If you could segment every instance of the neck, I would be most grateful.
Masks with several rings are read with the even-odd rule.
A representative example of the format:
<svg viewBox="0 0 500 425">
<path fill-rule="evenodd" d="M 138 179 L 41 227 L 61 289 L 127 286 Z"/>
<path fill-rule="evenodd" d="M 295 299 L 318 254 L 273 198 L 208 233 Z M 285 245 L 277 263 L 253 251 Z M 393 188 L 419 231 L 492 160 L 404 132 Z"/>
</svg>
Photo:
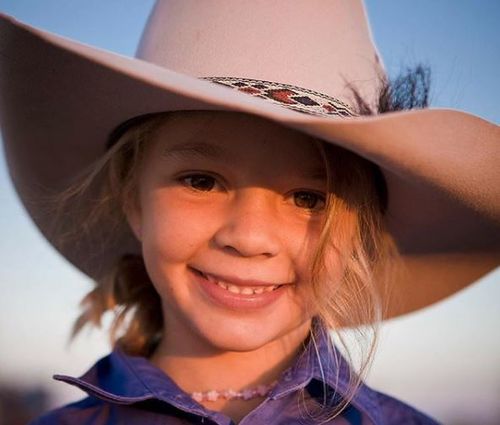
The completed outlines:
<svg viewBox="0 0 500 425">
<path fill-rule="evenodd" d="M 200 338 L 179 338 L 174 334 L 166 334 L 151 357 L 151 362 L 164 371 L 185 391 L 189 393 L 209 390 L 213 389 L 217 390 L 230 389 L 239 390 L 264 384 L 268 384 L 280 378 L 282 372 L 290 366 L 301 349 L 310 329 L 310 320 L 303 325 L 285 336 L 250 351 L 227 351 L 203 342 Z"/>
</svg>

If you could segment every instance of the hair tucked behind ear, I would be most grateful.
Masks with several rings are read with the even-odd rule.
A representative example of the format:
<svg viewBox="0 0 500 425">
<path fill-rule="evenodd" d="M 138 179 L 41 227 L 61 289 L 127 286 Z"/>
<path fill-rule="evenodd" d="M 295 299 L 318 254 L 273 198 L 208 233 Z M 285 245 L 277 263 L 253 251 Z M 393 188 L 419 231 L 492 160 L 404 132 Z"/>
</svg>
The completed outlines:
<svg viewBox="0 0 500 425">
<path fill-rule="evenodd" d="M 313 278 L 311 284 L 318 313 L 317 319 L 333 331 L 342 327 L 356 328 L 359 342 L 368 338 L 371 342 L 360 363 L 359 373 L 351 375 L 351 385 L 341 404 L 333 405 L 325 399 L 324 407 L 320 412 L 307 412 L 318 418 L 338 414 L 351 400 L 372 357 L 376 343 L 377 325 L 383 313 L 384 292 L 377 283 L 390 282 L 391 268 L 397 258 L 397 250 L 383 223 L 383 216 L 387 203 L 387 193 L 383 176 L 377 166 L 347 150 L 318 141 L 328 172 L 329 195 L 327 201 L 327 216 L 319 246 L 312 264 Z M 102 316 L 109 311 L 115 316 L 110 331 L 111 343 L 120 345 L 129 354 L 149 356 L 162 336 L 163 318 L 160 298 L 154 288 L 146 271 L 142 257 L 138 255 L 120 258 L 114 270 L 97 282 L 95 287 L 82 301 L 83 311 L 74 326 L 73 337 L 87 324 L 100 325 Z M 144 120 L 131 122 L 117 134 L 117 139 L 104 157 L 82 182 L 73 186 L 62 195 L 59 201 L 62 210 L 67 202 L 72 202 L 85 192 L 97 177 L 104 178 L 99 202 L 88 206 L 89 211 L 83 211 L 81 219 L 87 229 L 92 229 L 92 221 L 112 217 L 122 223 L 126 221 L 123 210 L 137 201 L 137 175 L 141 165 L 145 146 L 160 123 L 176 114 L 167 113 L 151 116 Z M 361 115 L 370 115 L 409 109 L 426 107 L 428 103 L 430 80 L 430 70 L 420 65 L 401 73 L 395 80 L 388 81 L 381 77 L 378 104 L 373 108 L 352 88 L 357 111 Z M 341 282 L 329 282 L 327 253 L 332 249 L 337 250 L 346 268 Z M 339 337 L 349 356 L 351 347 Z"/>
</svg>

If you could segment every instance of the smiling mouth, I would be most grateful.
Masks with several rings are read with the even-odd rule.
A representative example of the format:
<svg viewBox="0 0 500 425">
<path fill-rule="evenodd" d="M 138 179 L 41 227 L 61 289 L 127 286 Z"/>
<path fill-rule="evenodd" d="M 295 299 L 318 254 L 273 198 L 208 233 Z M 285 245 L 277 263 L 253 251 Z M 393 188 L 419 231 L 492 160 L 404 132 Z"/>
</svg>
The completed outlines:
<svg viewBox="0 0 500 425">
<path fill-rule="evenodd" d="M 221 278 L 208 274 L 202 272 L 196 269 L 193 269 L 194 272 L 208 281 L 231 293 L 235 294 L 248 295 L 257 295 L 265 293 L 274 291 L 284 285 L 271 284 L 270 285 L 260 284 L 257 286 L 253 286 L 237 285 L 231 282 L 226 281 Z"/>
</svg>

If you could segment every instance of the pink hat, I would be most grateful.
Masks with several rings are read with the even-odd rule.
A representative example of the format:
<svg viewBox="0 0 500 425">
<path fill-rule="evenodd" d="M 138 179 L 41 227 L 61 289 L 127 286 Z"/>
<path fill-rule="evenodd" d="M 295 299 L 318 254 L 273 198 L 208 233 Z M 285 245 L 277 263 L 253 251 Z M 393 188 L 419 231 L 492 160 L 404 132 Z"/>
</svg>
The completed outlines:
<svg viewBox="0 0 500 425">
<path fill-rule="evenodd" d="M 390 113 L 360 118 L 354 112 L 351 86 L 374 106 L 384 70 L 371 36 L 361 0 L 308 0 L 261 2 L 159 0 L 149 18 L 136 58 L 120 56 L 24 25 L 6 16 L 0 16 L 0 122 L 11 176 L 21 199 L 43 234 L 66 258 L 90 276 L 99 278 L 123 254 L 138 251 L 138 245 L 128 229 L 123 229 L 120 240 L 102 238 L 106 223 L 94 232 L 94 238 L 82 240 L 78 246 L 60 246 L 60 235 L 51 231 L 52 218 L 47 208 L 46 197 L 66 187 L 75 177 L 104 154 L 111 133 L 130 118 L 162 111 L 189 110 L 237 111 L 256 115 L 352 150 L 380 166 L 387 183 L 389 198 L 386 222 L 403 255 L 406 272 L 399 281 L 395 298 L 402 302 L 392 304 L 388 316 L 415 310 L 445 297 L 466 286 L 500 264 L 500 127 L 470 114 L 456 110 L 432 109 Z M 71 223 L 71 210 L 65 217 Z"/>
</svg>

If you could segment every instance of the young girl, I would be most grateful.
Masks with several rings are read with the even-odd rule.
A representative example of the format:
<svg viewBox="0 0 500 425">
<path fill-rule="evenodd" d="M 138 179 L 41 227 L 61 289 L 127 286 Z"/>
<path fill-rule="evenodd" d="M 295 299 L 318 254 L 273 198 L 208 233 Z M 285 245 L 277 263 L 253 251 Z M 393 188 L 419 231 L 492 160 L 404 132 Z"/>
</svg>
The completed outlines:
<svg viewBox="0 0 500 425">
<path fill-rule="evenodd" d="M 61 252 L 96 280 L 97 286 L 87 298 L 77 330 L 87 322 L 98 323 L 107 310 L 115 311 L 113 354 L 101 360 L 83 378 L 57 377 L 90 393 L 87 399 L 48 414 L 36 423 L 200 423 L 435 423 L 406 405 L 365 386 L 329 340 L 327 330 L 366 324 L 423 306 L 456 290 L 493 267 L 495 241 L 491 219 L 498 219 L 499 206 L 492 183 L 497 176 L 489 167 L 499 129 L 474 117 L 450 111 L 391 115 L 386 118 L 348 118 L 364 113 L 399 109 L 382 81 L 360 3 L 339 4 L 311 17 L 310 2 L 235 8 L 223 1 L 215 8 L 173 1 L 159 3 L 152 13 L 139 54 L 165 69 L 83 47 L 3 20 L 2 29 L 13 47 L 22 47 L 27 59 L 20 64 L 9 45 L 2 49 L 4 60 L 2 124 L 13 178 L 35 221 Z M 305 64 L 310 49 L 336 21 L 334 39 L 347 38 L 329 47 L 337 53 L 335 63 L 325 65 L 331 75 L 320 92 L 322 70 L 316 61 L 311 69 L 285 69 L 278 57 L 296 53 L 296 64 Z M 270 43 L 266 57 L 252 34 L 262 33 L 278 11 L 284 19 L 272 32 L 282 42 Z M 57 219 L 43 208 L 41 187 L 59 192 Z M 460 246 L 468 246 L 460 270 L 448 270 L 445 265 Z M 436 216 L 423 220 L 417 204 L 432 201 Z M 424 278 L 439 272 L 434 289 L 415 290 Z M 435 217 L 458 221 L 447 230 L 432 227 Z M 294 32 L 309 17 L 315 34 Z M 415 216 L 401 207 L 407 194 L 415 203 Z M 236 54 L 243 41 L 255 46 L 255 53 Z M 472 145 L 481 152 L 475 159 L 460 160 Z M 467 178 L 479 164 L 485 168 L 472 184 Z M 36 144 L 42 159 L 25 154 Z M 296 42 L 312 36 L 303 51 Z M 171 69 L 209 79 L 204 82 Z M 26 81 L 43 81 L 25 90 Z M 419 257 L 432 252 L 441 253 L 435 258 Z M 253 32 L 239 31 L 250 22 Z M 449 131 L 460 122 L 461 133 Z M 424 95 L 415 106 L 426 106 Z M 451 145 L 460 155 L 447 153 Z M 421 237 L 424 230 L 436 238 Z M 371 85 L 358 84 L 370 77 Z"/>
</svg>

